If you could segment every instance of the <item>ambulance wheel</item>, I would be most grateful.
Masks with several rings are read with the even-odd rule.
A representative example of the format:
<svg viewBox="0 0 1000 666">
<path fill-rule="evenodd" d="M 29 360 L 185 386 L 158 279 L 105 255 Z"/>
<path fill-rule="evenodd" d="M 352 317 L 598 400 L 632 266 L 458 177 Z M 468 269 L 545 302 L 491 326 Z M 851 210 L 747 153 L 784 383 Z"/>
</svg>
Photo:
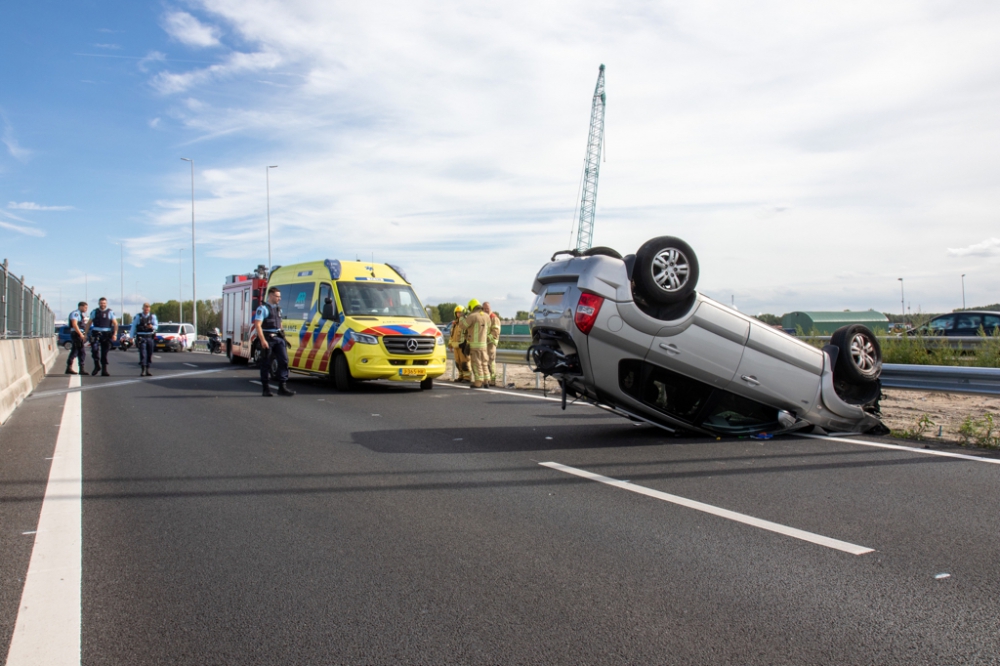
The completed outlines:
<svg viewBox="0 0 1000 666">
<path fill-rule="evenodd" d="M 351 376 L 349 365 L 344 354 L 337 354 L 334 361 L 333 376 L 335 386 L 338 391 L 345 392 L 353 390 L 357 385 L 357 381 Z"/>
<path fill-rule="evenodd" d="M 420 390 L 433 390 L 433 378 L 427 378 L 420 381 Z"/>
</svg>

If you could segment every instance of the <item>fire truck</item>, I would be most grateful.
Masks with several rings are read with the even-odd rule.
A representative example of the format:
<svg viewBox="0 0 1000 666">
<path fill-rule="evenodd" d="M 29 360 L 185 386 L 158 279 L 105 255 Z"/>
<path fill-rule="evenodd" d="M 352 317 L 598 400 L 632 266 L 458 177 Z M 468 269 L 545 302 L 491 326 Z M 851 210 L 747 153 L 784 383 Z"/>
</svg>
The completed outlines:
<svg viewBox="0 0 1000 666">
<path fill-rule="evenodd" d="M 264 300 L 267 288 L 268 271 L 265 266 L 259 265 L 253 273 L 228 276 L 223 287 L 222 320 L 222 337 L 227 356 L 232 364 L 251 362 L 256 362 L 259 352 L 253 318 L 257 308 Z"/>
</svg>

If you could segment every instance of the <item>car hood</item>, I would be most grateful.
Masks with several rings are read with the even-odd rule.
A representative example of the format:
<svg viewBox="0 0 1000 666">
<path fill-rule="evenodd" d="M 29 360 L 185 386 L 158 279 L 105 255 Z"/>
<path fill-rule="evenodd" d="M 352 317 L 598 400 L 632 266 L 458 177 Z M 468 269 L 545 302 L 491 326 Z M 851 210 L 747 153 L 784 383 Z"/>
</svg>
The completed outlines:
<svg viewBox="0 0 1000 666">
<path fill-rule="evenodd" d="M 394 317 L 390 318 L 386 317 L 354 316 L 345 318 L 345 323 L 348 328 L 363 334 L 378 336 L 402 335 L 407 336 L 440 336 L 441 332 L 432 322 L 410 318 Z"/>
</svg>

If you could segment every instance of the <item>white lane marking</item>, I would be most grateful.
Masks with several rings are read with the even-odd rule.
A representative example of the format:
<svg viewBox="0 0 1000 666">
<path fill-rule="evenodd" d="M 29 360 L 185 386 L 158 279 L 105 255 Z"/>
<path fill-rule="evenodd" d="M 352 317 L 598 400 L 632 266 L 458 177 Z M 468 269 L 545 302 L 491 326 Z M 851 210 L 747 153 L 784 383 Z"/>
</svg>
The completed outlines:
<svg viewBox="0 0 1000 666">
<path fill-rule="evenodd" d="M 159 359 L 163 357 L 157 354 L 154 354 L 153 357 Z"/>
<path fill-rule="evenodd" d="M 196 367 L 195 368 L 199 367 L 198 365 L 185 362 L 185 363 L 182 364 L 192 367 Z"/>
<path fill-rule="evenodd" d="M 16 621 L 6 662 L 7 666 L 54 664 L 80 664 L 81 656 L 82 520 L 82 396 L 78 391 L 66 395 L 54 459 L 52 463 Z M 70 377 L 70 389 L 80 386 L 80 376 Z"/>
<path fill-rule="evenodd" d="M 194 371 L 152 376 L 140 379 L 127 380 L 83 386 L 72 388 L 55 390 L 32 394 L 29 399 L 33 399 L 57 395 L 62 395 L 70 393 L 115 387 L 132 384 L 160 381 L 169 379 L 185 377 L 221 372 L 230 368 L 217 368 L 217 369 Z"/>
<path fill-rule="evenodd" d="M 808 434 L 802 434 L 797 436 L 836 442 L 844 442 L 878 448 L 897 450 L 928 455 L 954 458 L 976 462 L 994 464 L 1000 464 L 1000 459 L 983 458 L 978 456 L 925 449 L 899 445 L 838 437 L 832 437 L 820 435 Z"/>
<path fill-rule="evenodd" d="M 262 386 L 262 385 L 261 381 L 257 380 L 250 380 L 249 383 L 256 384 L 260 386 Z"/>
<path fill-rule="evenodd" d="M 874 552 L 873 549 L 797 529 L 678 496 L 651 489 L 628 482 L 610 478 L 580 469 L 571 467 L 554 462 L 542 462 L 538 464 L 552 469 L 644 495 L 741 523 L 856 555 L 861 555 Z"/>
</svg>

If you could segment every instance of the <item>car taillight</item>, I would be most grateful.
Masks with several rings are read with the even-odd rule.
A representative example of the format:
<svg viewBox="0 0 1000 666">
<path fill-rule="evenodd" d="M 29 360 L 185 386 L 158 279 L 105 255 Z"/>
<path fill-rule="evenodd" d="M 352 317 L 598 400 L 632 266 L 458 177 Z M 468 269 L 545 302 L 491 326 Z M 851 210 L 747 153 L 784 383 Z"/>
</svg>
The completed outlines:
<svg viewBox="0 0 1000 666">
<path fill-rule="evenodd" d="M 579 330 L 586 335 L 588 335 L 595 323 L 604 299 L 597 295 L 586 293 L 582 293 L 576 309 L 575 318 L 575 323 Z"/>
</svg>

